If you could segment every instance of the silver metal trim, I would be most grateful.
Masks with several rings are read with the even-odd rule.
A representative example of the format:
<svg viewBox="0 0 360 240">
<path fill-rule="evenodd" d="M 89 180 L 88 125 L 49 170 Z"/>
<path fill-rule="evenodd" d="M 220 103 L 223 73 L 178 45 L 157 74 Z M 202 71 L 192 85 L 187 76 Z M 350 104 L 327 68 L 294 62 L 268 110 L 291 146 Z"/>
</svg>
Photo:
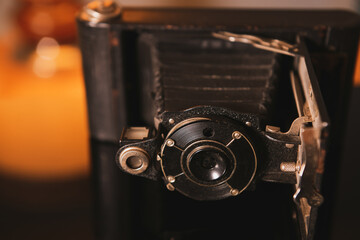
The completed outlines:
<svg viewBox="0 0 360 240">
<path fill-rule="evenodd" d="M 214 37 L 232 42 L 236 42 L 253 45 L 253 47 L 269 51 L 286 55 L 291 56 L 295 56 L 299 54 L 299 49 L 297 45 L 290 44 L 286 42 L 276 39 L 261 37 L 245 34 L 237 34 L 229 32 L 223 31 L 219 32 L 213 32 L 212 35 Z"/>
</svg>

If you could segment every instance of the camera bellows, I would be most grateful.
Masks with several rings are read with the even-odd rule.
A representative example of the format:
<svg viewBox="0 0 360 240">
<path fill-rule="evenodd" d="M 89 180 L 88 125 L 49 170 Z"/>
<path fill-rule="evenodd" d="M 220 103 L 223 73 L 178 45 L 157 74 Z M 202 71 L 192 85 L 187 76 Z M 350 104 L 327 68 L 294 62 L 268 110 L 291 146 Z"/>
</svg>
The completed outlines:
<svg viewBox="0 0 360 240">
<path fill-rule="evenodd" d="M 279 72 L 278 55 L 267 51 L 259 50 L 244 44 L 225 42 L 221 40 L 214 39 L 207 35 L 177 34 L 143 34 L 140 38 L 140 50 L 143 57 L 145 52 L 149 60 L 142 60 L 142 81 L 152 87 L 153 98 L 156 102 L 157 112 L 170 111 L 177 111 L 200 105 L 208 105 L 229 108 L 237 111 L 264 115 L 268 113 Z M 151 84 L 147 81 L 156 81 Z"/>
</svg>

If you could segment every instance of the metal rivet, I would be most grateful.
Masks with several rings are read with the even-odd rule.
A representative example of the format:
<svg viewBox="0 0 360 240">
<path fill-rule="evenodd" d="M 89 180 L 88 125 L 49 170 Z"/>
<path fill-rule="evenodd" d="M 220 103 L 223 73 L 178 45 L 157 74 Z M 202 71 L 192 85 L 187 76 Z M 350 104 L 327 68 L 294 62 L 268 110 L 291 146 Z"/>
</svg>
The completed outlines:
<svg viewBox="0 0 360 240">
<path fill-rule="evenodd" d="M 168 176 L 167 179 L 170 183 L 174 183 L 175 181 L 175 177 L 173 176 Z"/>
<path fill-rule="evenodd" d="M 247 121 L 245 124 L 247 125 L 245 126 L 251 127 L 252 125 L 252 123 Z"/>
<path fill-rule="evenodd" d="M 242 135 L 241 134 L 240 132 L 236 131 L 235 130 L 232 134 L 232 138 L 236 139 L 240 139 Z"/>
<path fill-rule="evenodd" d="M 294 144 L 290 144 L 288 143 L 284 145 L 288 148 L 293 148 L 294 146 Z"/>
<path fill-rule="evenodd" d="M 239 194 L 239 190 L 237 189 L 231 189 L 230 193 L 234 196 L 235 196 Z"/>
<path fill-rule="evenodd" d="M 170 183 L 169 182 L 166 186 L 168 190 L 173 191 L 175 190 L 175 187 Z"/>
<path fill-rule="evenodd" d="M 175 143 L 172 139 L 168 139 L 167 141 L 166 139 L 166 145 L 170 147 L 174 146 L 175 144 Z"/>
<path fill-rule="evenodd" d="M 171 118 L 168 120 L 169 124 L 174 124 L 175 122 L 175 120 Z"/>
</svg>

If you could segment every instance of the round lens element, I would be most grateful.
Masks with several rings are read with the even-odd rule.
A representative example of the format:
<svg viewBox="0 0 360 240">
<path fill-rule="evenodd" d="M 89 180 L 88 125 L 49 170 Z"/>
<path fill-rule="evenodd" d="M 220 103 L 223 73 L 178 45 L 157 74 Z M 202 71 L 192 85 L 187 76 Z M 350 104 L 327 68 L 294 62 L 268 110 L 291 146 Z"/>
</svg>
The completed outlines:
<svg viewBox="0 0 360 240">
<path fill-rule="evenodd" d="M 228 166 L 230 161 L 226 155 L 220 149 L 212 148 L 206 148 L 199 150 L 194 153 L 190 156 L 189 163 L 189 169 L 193 176 L 199 180 L 207 182 L 215 181 L 221 178 L 226 172 L 229 166 Z"/>
</svg>

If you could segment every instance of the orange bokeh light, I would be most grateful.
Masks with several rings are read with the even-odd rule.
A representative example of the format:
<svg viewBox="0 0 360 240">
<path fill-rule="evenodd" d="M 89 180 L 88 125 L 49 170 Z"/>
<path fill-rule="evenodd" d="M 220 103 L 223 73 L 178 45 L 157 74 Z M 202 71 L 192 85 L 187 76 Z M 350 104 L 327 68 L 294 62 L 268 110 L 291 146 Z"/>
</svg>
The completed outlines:
<svg viewBox="0 0 360 240">
<path fill-rule="evenodd" d="M 360 85 L 360 42 L 359 45 L 357 54 L 357 58 L 355 66 L 354 83 L 354 85 L 359 87 Z"/>
<path fill-rule="evenodd" d="M 25 62 L 11 61 L 11 52 L 9 48 L 0 45 L 0 57 L 0 149 L 0 172 L 22 177 L 41 178 L 59 178 L 89 173 L 89 147 L 85 92 L 82 76 L 80 52 L 75 46 L 62 45 L 58 54 L 54 60 L 56 71 L 51 77 L 43 78 L 35 74 L 33 66 L 38 57 L 35 50 Z"/>
</svg>

